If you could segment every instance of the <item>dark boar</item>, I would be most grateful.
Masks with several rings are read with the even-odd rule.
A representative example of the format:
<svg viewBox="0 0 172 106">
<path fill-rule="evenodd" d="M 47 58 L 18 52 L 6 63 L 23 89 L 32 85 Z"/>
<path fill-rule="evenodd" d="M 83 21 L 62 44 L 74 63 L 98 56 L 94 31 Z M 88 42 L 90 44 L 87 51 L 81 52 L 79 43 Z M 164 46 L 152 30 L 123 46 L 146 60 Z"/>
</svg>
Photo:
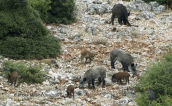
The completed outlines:
<svg viewBox="0 0 172 106">
<path fill-rule="evenodd" d="M 74 86 L 73 85 L 69 85 L 67 88 L 67 97 L 71 98 L 71 97 L 73 93 L 73 99 L 74 97 Z"/>
<path fill-rule="evenodd" d="M 125 6 L 121 4 L 115 4 L 112 9 L 112 13 L 111 20 L 113 26 L 114 24 L 114 18 L 117 17 L 118 19 L 119 24 L 122 25 L 122 20 L 125 26 L 126 25 L 131 26 L 131 25 L 128 20 L 128 16 L 131 14 L 127 12 L 127 10 Z"/>
<path fill-rule="evenodd" d="M 115 49 L 111 51 L 110 56 L 111 64 L 111 68 L 115 68 L 114 64 L 116 60 L 120 61 L 123 67 L 123 71 L 127 70 L 133 72 L 131 73 L 136 73 L 136 68 L 137 64 L 134 64 L 134 61 L 132 56 L 128 53 L 127 53 L 124 51 L 120 49 Z"/>
<path fill-rule="evenodd" d="M 156 100 L 156 93 L 150 88 L 151 89 L 147 90 L 147 94 L 148 96 L 150 101 L 153 102 L 151 101 Z"/>
<path fill-rule="evenodd" d="M 86 63 L 88 58 L 90 60 L 90 64 L 92 60 L 93 61 L 95 54 L 85 49 L 84 48 L 81 52 L 81 63 L 82 63 L 83 58 L 86 58 L 85 64 Z"/>
<path fill-rule="evenodd" d="M 140 91 L 142 94 L 147 93 L 147 95 L 150 101 L 153 102 L 151 101 L 156 100 L 156 93 L 150 88 L 147 90 L 142 90 Z"/>
<path fill-rule="evenodd" d="M 8 75 L 8 82 L 12 84 L 11 85 L 13 84 L 14 81 L 14 86 L 15 86 L 18 79 L 18 73 L 15 71 L 12 72 L 12 73 Z"/>
<path fill-rule="evenodd" d="M 104 87 L 105 83 L 104 77 L 105 78 L 106 77 L 106 73 L 107 69 L 105 67 L 99 66 L 95 66 L 91 68 L 92 69 L 87 70 L 85 74 L 84 75 L 80 80 L 79 88 L 83 88 L 86 83 L 88 83 L 88 88 L 90 88 L 90 83 L 92 82 L 93 89 L 95 89 L 94 82 L 97 77 L 99 81 L 97 86 L 99 86 L 102 81 L 103 81 L 102 87 Z"/>
<path fill-rule="evenodd" d="M 116 82 L 115 81 L 119 82 L 120 81 L 121 85 L 122 83 L 121 79 L 125 79 L 127 84 L 127 81 L 129 85 L 129 78 L 130 74 L 128 72 L 124 71 L 125 72 L 120 72 L 113 75 L 112 78 L 112 82 Z"/>
</svg>

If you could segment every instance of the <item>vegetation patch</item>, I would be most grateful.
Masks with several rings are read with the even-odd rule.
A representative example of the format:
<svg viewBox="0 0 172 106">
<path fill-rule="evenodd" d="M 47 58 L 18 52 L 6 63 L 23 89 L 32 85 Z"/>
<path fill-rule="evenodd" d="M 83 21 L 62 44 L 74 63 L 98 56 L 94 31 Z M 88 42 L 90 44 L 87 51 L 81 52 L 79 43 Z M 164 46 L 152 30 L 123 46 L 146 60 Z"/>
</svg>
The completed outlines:
<svg viewBox="0 0 172 106">
<path fill-rule="evenodd" d="M 51 5 L 50 3 L 51 7 L 51 10 L 48 10 L 48 21 L 46 22 L 50 23 L 54 23 L 58 24 L 61 23 L 65 24 L 69 24 L 76 21 L 76 17 L 74 13 L 74 10 L 76 10 L 76 8 L 74 0 L 51 0 Z"/>
<path fill-rule="evenodd" d="M 97 37 L 95 38 L 94 38 L 92 42 L 94 43 L 92 44 L 101 44 L 106 45 L 107 41 L 108 42 L 107 38 L 101 37 Z"/>
<path fill-rule="evenodd" d="M 50 6 L 51 0 L 29 0 L 30 3 L 33 8 L 39 12 L 41 19 L 45 22 L 46 22 L 48 18 L 48 14 L 47 11 L 50 10 L 51 10 L 51 4 Z"/>
<path fill-rule="evenodd" d="M 18 77 L 19 82 L 35 83 L 43 83 L 41 82 L 45 81 L 45 74 L 44 74 L 40 71 L 41 69 L 40 67 L 31 65 L 28 66 L 26 63 L 22 62 L 16 62 L 6 61 L 3 63 L 3 67 L 4 67 L 1 74 L 0 75 L 5 75 L 6 79 L 10 73 L 14 71 L 18 72 L 18 73 L 20 77 L 19 79 Z"/>
<path fill-rule="evenodd" d="M 172 53 L 171 51 L 168 53 L 164 54 L 164 57 L 160 59 L 156 62 L 151 64 L 147 69 L 145 72 L 140 78 L 138 82 L 138 84 L 136 84 L 136 91 L 141 92 L 141 91 L 145 91 L 150 88 L 156 93 L 156 96 L 157 100 L 153 102 L 152 102 L 151 106 L 169 106 L 168 104 L 172 103 L 172 82 L 171 80 L 172 76 L 171 72 L 172 68 Z M 140 93 L 140 94 L 136 96 L 136 101 L 138 105 L 139 106 L 145 106 L 145 104 L 150 104 L 150 100 L 149 102 L 147 95 L 143 93 Z"/>
<path fill-rule="evenodd" d="M 15 59 L 31 59 L 35 58 L 39 59 L 48 58 L 53 58 L 57 56 L 60 52 L 60 45 L 58 41 L 52 36 L 49 35 L 49 32 L 45 25 L 42 22 L 37 11 L 31 7 L 28 1 L 29 0 L 1 0 L 0 5 L 1 5 L 0 10 L 0 31 L 0 54 L 6 57 L 9 57 Z"/>
</svg>

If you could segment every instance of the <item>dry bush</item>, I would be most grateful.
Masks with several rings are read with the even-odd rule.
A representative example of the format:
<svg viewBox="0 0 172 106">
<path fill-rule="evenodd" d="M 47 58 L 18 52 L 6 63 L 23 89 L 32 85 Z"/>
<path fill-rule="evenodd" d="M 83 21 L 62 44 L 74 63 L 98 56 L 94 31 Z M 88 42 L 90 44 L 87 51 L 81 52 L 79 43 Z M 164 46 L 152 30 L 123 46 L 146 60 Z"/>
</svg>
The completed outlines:
<svg viewBox="0 0 172 106">
<path fill-rule="evenodd" d="M 68 99 L 68 101 L 67 99 L 64 105 L 65 106 L 71 106 L 76 105 L 77 106 L 77 102 L 72 99 Z"/>
<path fill-rule="evenodd" d="M 106 45 L 107 41 L 108 42 L 107 38 L 103 37 L 95 37 L 93 40 L 93 44 L 101 44 Z"/>
<path fill-rule="evenodd" d="M 3 101 L 7 99 L 8 97 L 8 95 L 0 93 L 0 101 Z"/>
<path fill-rule="evenodd" d="M 43 89 L 47 91 L 48 91 L 52 90 L 52 86 L 44 86 Z"/>
<path fill-rule="evenodd" d="M 135 37 L 143 35 L 144 34 L 139 31 L 139 30 L 135 30 L 131 32 L 131 36 Z"/>
<path fill-rule="evenodd" d="M 172 27 L 172 25 L 168 26 L 168 29 L 171 29 Z"/>
</svg>

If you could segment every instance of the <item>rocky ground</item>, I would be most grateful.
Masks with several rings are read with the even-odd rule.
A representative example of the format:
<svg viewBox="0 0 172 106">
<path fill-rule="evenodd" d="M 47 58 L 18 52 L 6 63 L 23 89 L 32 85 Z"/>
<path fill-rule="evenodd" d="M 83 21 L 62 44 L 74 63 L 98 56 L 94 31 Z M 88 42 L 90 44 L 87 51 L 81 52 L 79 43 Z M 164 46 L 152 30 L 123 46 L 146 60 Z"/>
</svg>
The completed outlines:
<svg viewBox="0 0 172 106">
<path fill-rule="evenodd" d="M 111 83 L 111 78 L 112 74 L 117 72 L 122 71 L 122 65 L 118 62 L 116 62 L 116 69 L 111 69 L 109 55 L 110 51 L 116 48 L 120 48 L 131 54 L 135 58 L 135 62 L 137 63 L 138 74 L 142 74 L 150 63 L 154 61 L 164 53 L 172 43 L 172 11 L 163 9 L 165 8 L 154 3 L 148 5 L 140 0 L 136 0 L 136 2 L 132 2 L 112 1 L 108 0 L 108 2 L 102 1 L 94 1 L 94 5 L 92 0 L 76 0 L 77 11 L 74 12 L 77 16 L 77 22 L 70 25 L 47 25 L 47 27 L 55 37 L 61 41 L 62 52 L 56 59 L 58 67 L 51 67 L 46 64 L 42 63 L 44 67 L 41 71 L 45 71 L 48 72 L 47 76 L 47 80 L 41 84 L 31 84 L 23 83 L 17 87 L 9 86 L 6 78 L 0 76 L 0 106 L 11 106 L 22 105 L 28 106 L 37 105 L 45 105 L 47 106 L 52 105 L 63 106 L 61 105 L 84 106 L 128 106 L 132 106 L 136 105 L 134 98 L 136 94 L 133 88 L 137 82 L 137 77 L 132 78 L 132 72 L 130 78 L 130 83 L 121 85 L 116 83 Z M 89 69 L 94 66 L 104 66 L 108 69 L 105 88 L 101 88 L 101 86 L 96 86 L 96 90 L 86 88 L 84 89 L 78 89 L 79 82 L 78 81 L 80 76 L 81 76 Z M 112 26 L 110 23 L 111 11 L 110 11 L 114 4 L 121 3 L 125 5 L 130 12 L 129 21 L 132 26 L 130 27 L 124 25 L 120 26 L 116 18 L 114 22 L 116 24 Z M 84 48 L 95 51 L 96 55 L 93 62 L 85 64 L 80 62 L 80 51 Z M 74 99 L 66 97 L 66 90 L 67 86 L 71 84 L 75 86 L 75 97 Z M 6 58 L 1 57 L 0 62 L 1 68 L 3 60 L 18 61 L 26 61 L 24 60 L 13 60 Z M 38 65 L 39 61 L 37 60 L 33 60 L 25 62 L 29 62 L 27 63 Z M 116 26 L 116 31 L 111 30 Z"/>
</svg>

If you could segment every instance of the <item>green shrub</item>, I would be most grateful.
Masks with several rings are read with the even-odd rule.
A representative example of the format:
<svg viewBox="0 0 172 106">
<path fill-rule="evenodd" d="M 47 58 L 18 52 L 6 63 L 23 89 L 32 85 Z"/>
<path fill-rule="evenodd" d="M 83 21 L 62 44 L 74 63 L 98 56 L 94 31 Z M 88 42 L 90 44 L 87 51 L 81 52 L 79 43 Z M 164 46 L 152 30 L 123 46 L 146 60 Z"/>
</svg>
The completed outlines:
<svg viewBox="0 0 172 106">
<path fill-rule="evenodd" d="M 76 21 L 76 18 L 73 12 L 74 11 L 76 7 L 75 8 L 75 4 L 74 0 L 51 0 L 51 5 L 50 3 L 51 7 L 51 10 L 48 11 L 48 21 L 46 22 L 50 23 L 54 23 L 59 24 L 59 23 L 70 24 L 72 22 Z"/>
<path fill-rule="evenodd" d="M 43 36 L 45 37 L 39 37 L 41 38 L 37 39 L 36 40 L 17 37 L 9 37 L 4 41 L 1 40 L 0 43 L 0 54 L 5 55 L 3 56 L 9 57 L 15 59 L 26 59 L 35 58 L 39 59 L 48 58 L 56 57 L 60 52 L 60 45 L 58 41 L 52 36 L 53 37 L 47 36 Z"/>
<path fill-rule="evenodd" d="M 32 7 L 36 10 L 38 10 L 39 13 L 42 20 L 45 22 L 47 21 L 48 17 L 47 11 L 51 9 L 50 2 L 51 4 L 51 0 L 29 0 L 30 3 Z"/>
<path fill-rule="evenodd" d="M 147 93 L 142 93 L 144 94 L 138 93 L 140 94 L 136 95 L 135 101 L 136 101 L 138 106 L 150 106 L 148 105 L 153 106 L 171 106 L 172 101 L 172 97 L 171 99 L 168 95 L 164 96 L 160 96 L 155 102 L 154 100 L 151 104 L 151 101 L 148 100 L 148 96 Z"/>
<path fill-rule="evenodd" d="M 149 103 L 150 105 L 151 101 L 150 102 L 147 94 L 146 92 L 142 94 L 140 93 L 137 94 L 135 100 L 136 101 L 138 106 L 148 106 Z M 155 102 L 155 101 L 154 100 L 154 102 Z"/>
<path fill-rule="evenodd" d="M 32 38 L 32 39 L 35 37 L 47 36 L 48 35 L 48 31 L 46 27 L 43 24 L 40 18 L 39 17 L 38 13 L 30 6 L 27 0 L 1 0 L 0 5 L 1 5 L 0 20 L 0 39 L 6 39 L 6 37 L 17 37 Z M 14 4 L 12 4 L 8 2 L 12 2 Z M 14 7 L 16 8 L 13 8 Z"/>
<path fill-rule="evenodd" d="M 58 41 L 53 37 L 52 36 L 48 36 L 49 31 L 47 29 L 43 24 L 40 18 L 38 13 L 32 8 L 28 2 L 28 0 L 1 0 L 0 5 L 0 33 L 0 54 L 4 56 L 16 59 L 31 59 L 35 58 L 40 59 L 52 57 L 52 58 L 57 56 L 60 52 L 60 45 Z"/>
<path fill-rule="evenodd" d="M 148 3 L 152 1 L 157 1 L 155 0 L 143 0 L 144 2 Z"/>
<path fill-rule="evenodd" d="M 155 1 L 159 3 L 160 4 L 164 5 L 168 5 L 168 6 L 172 7 L 172 0 L 142 0 L 145 1 L 147 3 L 152 2 L 150 1 Z"/>
<path fill-rule="evenodd" d="M 162 102 L 163 106 L 170 106 L 172 102 L 172 98 L 167 95 L 165 96 L 160 97 L 160 101 Z M 162 105 L 161 104 L 161 106 L 162 106 Z"/>
<path fill-rule="evenodd" d="M 162 60 L 163 61 L 155 63 L 150 67 L 148 67 L 148 68 L 144 75 L 140 77 L 139 84 L 138 83 L 139 88 L 144 88 L 146 89 L 150 87 L 156 92 L 161 93 L 159 94 L 165 95 L 166 93 L 170 95 L 172 95 L 172 90 L 171 85 L 172 87 L 172 82 L 170 80 L 172 77 L 171 71 L 172 69 L 172 63 L 167 62 Z"/>
<path fill-rule="evenodd" d="M 6 61 L 3 63 L 3 67 L 6 67 L 7 70 L 3 70 L 3 73 L 2 71 L 1 75 L 5 74 L 5 77 L 9 76 L 7 75 L 14 71 L 17 71 L 19 75 L 20 76 L 22 77 L 20 79 L 19 77 L 19 82 L 35 83 L 43 83 L 41 82 L 45 81 L 45 73 L 44 75 L 41 71 L 40 72 L 41 68 L 37 66 L 31 66 L 27 67 L 26 63 L 20 62 L 15 63 L 10 61 Z"/>
<path fill-rule="evenodd" d="M 170 6 L 172 4 L 172 0 L 156 0 L 158 3 L 168 5 Z"/>
<path fill-rule="evenodd" d="M 171 73 L 172 68 L 172 64 L 171 60 L 172 56 L 171 52 L 169 53 L 167 53 L 164 55 L 165 59 L 163 58 L 158 61 L 159 62 L 153 63 L 148 67 L 144 74 L 141 76 L 138 82 L 138 84 L 136 84 L 136 91 L 147 90 L 145 89 L 151 88 L 156 94 L 156 99 L 157 97 L 159 101 L 155 101 L 164 105 L 164 103 L 165 99 L 160 96 L 168 96 L 169 101 L 171 101 L 172 97 L 172 79 L 171 81 L 172 75 L 172 71 Z M 146 105 L 147 101 L 146 103 L 147 98 L 145 99 L 144 95 L 143 95 L 139 97 L 141 97 L 141 99 L 137 99 L 137 97 L 136 96 L 137 102 L 138 104 L 142 104 L 145 103 Z M 143 105 L 138 105 L 141 106 Z"/>
<path fill-rule="evenodd" d="M 172 54 L 172 50 L 170 49 L 169 53 L 165 53 L 164 56 L 165 60 L 169 62 L 172 62 L 172 55 L 171 57 Z M 171 55 L 169 55 L 170 53 Z"/>
</svg>

